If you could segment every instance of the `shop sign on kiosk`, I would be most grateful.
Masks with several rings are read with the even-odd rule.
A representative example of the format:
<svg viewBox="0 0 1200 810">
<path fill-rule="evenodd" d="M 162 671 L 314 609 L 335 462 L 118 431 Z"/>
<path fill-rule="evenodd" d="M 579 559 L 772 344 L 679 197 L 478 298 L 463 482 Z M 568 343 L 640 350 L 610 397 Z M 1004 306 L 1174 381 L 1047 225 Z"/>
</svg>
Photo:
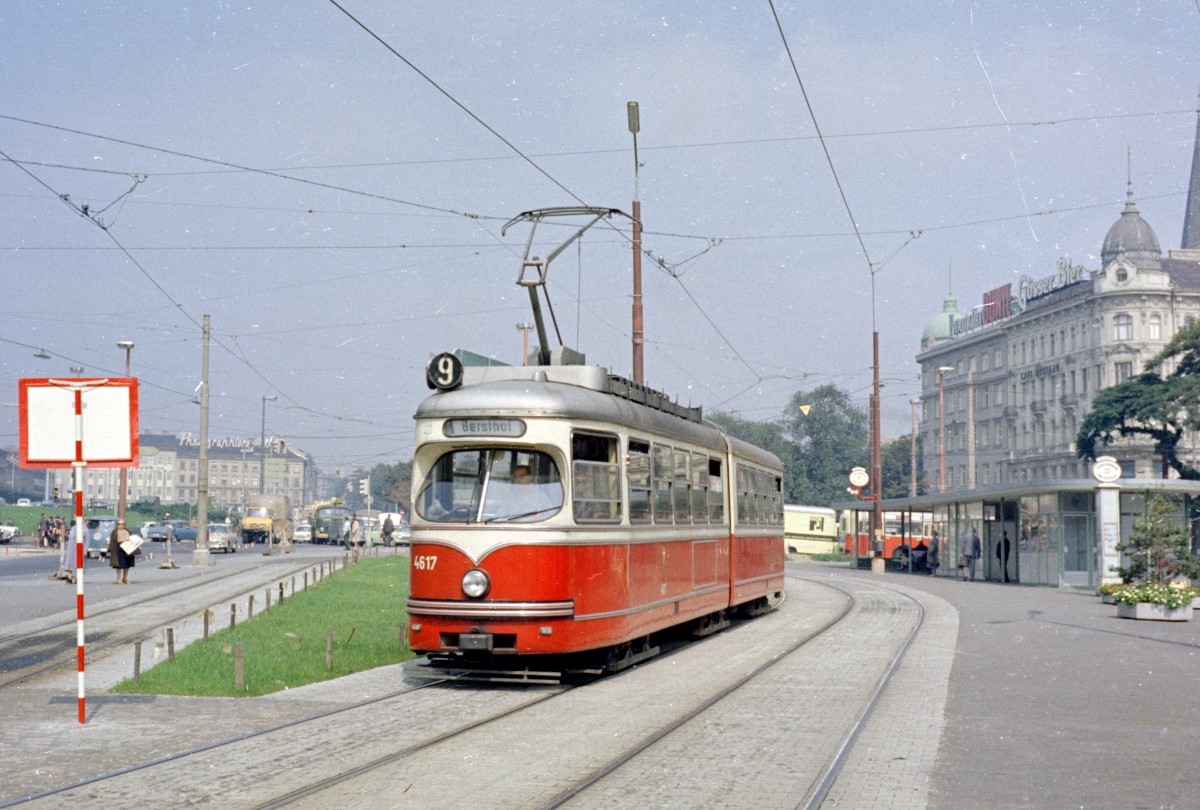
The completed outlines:
<svg viewBox="0 0 1200 810">
<path fill-rule="evenodd" d="M 34 378 L 19 380 L 19 424 L 20 466 L 24 469 L 73 468 L 75 520 L 72 532 L 75 538 L 76 563 L 74 579 L 76 584 L 78 664 L 78 722 L 86 723 L 86 703 L 84 685 L 84 667 L 85 653 L 83 579 L 84 554 L 83 475 L 85 467 L 130 467 L 136 465 L 139 451 L 138 442 L 137 380 L 133 378 Z"/>
</svg>

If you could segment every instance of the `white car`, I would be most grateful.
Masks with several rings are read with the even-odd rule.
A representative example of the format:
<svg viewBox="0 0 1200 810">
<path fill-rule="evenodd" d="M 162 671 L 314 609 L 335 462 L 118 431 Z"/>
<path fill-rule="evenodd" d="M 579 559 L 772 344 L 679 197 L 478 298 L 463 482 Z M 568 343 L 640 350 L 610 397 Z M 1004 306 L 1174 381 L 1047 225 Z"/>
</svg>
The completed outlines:
<svg viewBox="0 0 1200 810">
<path fill-rule="evenodd" d="M 299 522 L 294 527 L 292 541 L 297 543 L 302 542 L 312 542 L 312 526 L 307 522 Z"/>
<path fill-rule="evenodd" d="M 32 506 L 31 500 L 28 498 L 19 498 L 16 503 L 16 506 L 21 507 L 28 507 Z"/>
<path fill-rule="evenodd" d="M 209 523 L 207 527 L 207 548 L 211 551 L 219 550 L 225 553 L 237 553 L 238 537 L 232 528 L 222 523 Z"/>
</svg>

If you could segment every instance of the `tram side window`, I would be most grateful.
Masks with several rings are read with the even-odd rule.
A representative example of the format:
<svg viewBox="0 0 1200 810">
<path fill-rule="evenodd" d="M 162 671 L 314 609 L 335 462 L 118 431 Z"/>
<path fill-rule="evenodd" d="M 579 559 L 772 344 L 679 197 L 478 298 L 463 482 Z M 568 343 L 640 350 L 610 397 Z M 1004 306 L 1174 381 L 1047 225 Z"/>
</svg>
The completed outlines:
<svg viewBox="0 0 1200 810">
<path fill-rule="evenodd" d="M 652 449 L 653 465 L 654 511 L 654 519 L 656 523 L 670 524 L 672 520 L 672 502 L 671 497 L 672 475 L 672 449 L 668 446 L 655 444 Z"/>
<path fill-rule="evenodd" d="M 651 521 L 651 463 L 649 443 L 630 439 L 628 454 L 629 509 L 630 521 L 634 523 L 644 523 Z"/>
<path fill-rule="evenodd" d="M 708 515 L 711 523 L 722 523 L 724 519 L 724 490 L 722 474 L 722 460 L 710 458 L 708 464 L 709 487 L 707 492 L 708 504 Z"/>
<path fill-rule="evenodd" d="M 772 486 L 771 490 L 772 496 L 772 509 L 770 522 L 777 525 L 782 525 L 783 521 L 783 506 L 784 502 L 783 489 L 783 482 L 781 477 L 776 476 L 771 480 Z"/>
<path fill-rule="evenodd" d="M 748 470 L 739 464 L 736 469 L 737 507 L 737 518 L 739 523 L 749 523 L 751 519 L 751 507 Z"/>
<path fill-rule="evenodd" d="M 673 456 L 674 464 L 674 477 L 673 487 L 675 520 L 676 524 L 686 524 L 691 522 L 691 514 L 690 491 L 691 487 L 689 471 L 691 456 L 686 450 L 676 449 Z"/>
<path fill-rule="evenodd" d="M 706 456 L 701 454 L 693 454 L 691 461 L 691 482 L 692 486 L 691 509 L 692 518 L 694 523 L 708 523 L 707 500 L 707 490 L 709 481 L 708 472 L 708 460 Z"/>
<path fill-rule="evenodd" d="M 620 481 L 618 460 L 618 442 L 616 437 L 580 433 L 574 435 L 572 441 L 572 461 L 574 512 L 577 522 L 612 522 L 620 519 Z"/>
<path fill-rule="evenodd" d="M 765 491 L 762 472 L 752 468 L 749 472 L 751 511 L 750 523 L 759 524 L 763 523 Z"/>
</svg>

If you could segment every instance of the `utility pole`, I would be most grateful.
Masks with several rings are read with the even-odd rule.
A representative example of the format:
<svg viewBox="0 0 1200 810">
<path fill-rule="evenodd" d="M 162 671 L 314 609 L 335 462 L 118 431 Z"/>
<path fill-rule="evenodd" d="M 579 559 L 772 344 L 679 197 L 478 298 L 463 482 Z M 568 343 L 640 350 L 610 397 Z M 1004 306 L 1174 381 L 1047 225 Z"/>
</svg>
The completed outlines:
<svg viewBox="0 0 1200 810">
<path fill-rule="evenodd" d="M 872 536 L 874 544 L 874 556 L 883 557 L 883 521 L 882 510 L 883 488 L 881 454 L 880 384 L 879 375 L 879 338 L 878 331 L 873 331 L 873 393 L 871 399 L 871 437 L 870 458 L 874 500 L 872 506 Z"/>
<path fill-rule="evenodd" d="M 197 514 L 197 526 L 196 545 L 193 553 L 192 566 L 209 566 L 215 564 L 212 560 L 207 544 L 207 526 L 209 483 L 209 459 L 208 455 L 209 437 L 209 351 L 211 330 L 210 315 L 205 313 L 203 320 L 202 372 L 200 400 L 200 435 Z"/>
<path fill-rule="evenodd" d="M 127 501 L 128 471 L 126 467 L 121 467 L 119 471 L 119 490 L 117 510 L 117 516 L 119 520 L 124 520 L 126 515 Z M 131 351 L 135 344 L 131 341 L 121 341 L 116 345 L 125 350 L 125 375 L 127 378 L 131 376 L 130 367 L 130 357 Z"/>
<path fill-rule="evenodd" d="M 628 127 L 633 137 L 634 165 L 634 197 L 632 205 L 633 235 L 633 292 L 632 315 L 632 367 L 633 381 L 640 385 L 644 384 L 644 334 L 641 273 L 642 229 L 639 187 L 639 167 L 637 145 L 637 135 L 640 129 L 640 119 L 638 102 L 630 100 L 627 104 Z"/>
<path fill-rule="evenodd" d="M 910 496 L 914 498 L 918 495 L 917 469 L 917 444 L 916 421 L 916 408 L 920 401 L 913 399 L 911 402 L 911 420 L 912 420 L 910 437 L 911 441 L 910 474 Z"/>
</svg>

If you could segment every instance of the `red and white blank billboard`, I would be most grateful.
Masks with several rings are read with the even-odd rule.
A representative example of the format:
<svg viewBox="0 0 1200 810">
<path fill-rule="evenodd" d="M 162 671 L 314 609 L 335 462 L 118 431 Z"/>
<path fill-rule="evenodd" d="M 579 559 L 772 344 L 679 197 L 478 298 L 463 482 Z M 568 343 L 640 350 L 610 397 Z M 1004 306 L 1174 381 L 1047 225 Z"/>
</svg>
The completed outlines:
<svg viewBox="0 0 1200 810">
<path fill-rule="evenodd" d="M 79 459 L 91 467 L 127 467 L 136 465 L 139 454 L 137 384 L 136 378 L 108 378 L 82 379 L 34 378 L 19 380 L 20 462 L 21 468 L 45 468 L 68 467 Z M 81 398 L 82 441 L 78 452 L 76 444 L 76 392 Z"/>
</svg>

